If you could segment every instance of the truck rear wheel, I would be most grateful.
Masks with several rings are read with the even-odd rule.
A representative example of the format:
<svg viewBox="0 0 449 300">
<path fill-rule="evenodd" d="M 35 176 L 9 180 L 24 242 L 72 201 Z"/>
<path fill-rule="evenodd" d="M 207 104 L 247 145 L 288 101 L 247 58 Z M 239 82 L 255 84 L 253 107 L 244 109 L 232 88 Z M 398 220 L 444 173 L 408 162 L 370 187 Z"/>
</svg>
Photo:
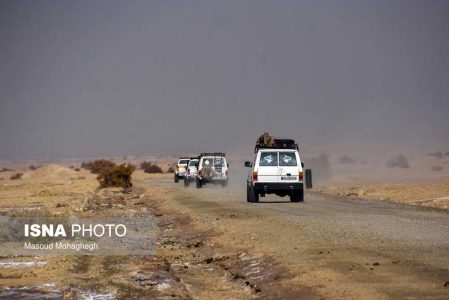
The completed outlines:
<svg viewBox="0 0 449 300">
<path fill-rule="evenodd" d="M 300 190 L 293 191 L 293 192 L 290 196 L 290 201 L 293 202 L 303 202 L 304 200 L 304 192 L 301 188 Z"/>
<path fill-rule="evenodd" d="M 184 186 L 187 187 L 188 187 L 190 183 L 188 178 L 186 176 L 184 179 Z"/>
<path fill-rule="evenodd" d="M 252 203 L 258 203 L 259 201 L 259 194 L 255 191 L 253 187 L 249 186 L 249 202 Z"/>
<path fill-rule="evenodd" d="M 200 179 L 198 178 L 196 178 L 196 187 L 199 188 L 197 189 L 202 188 L 202 183 Z"/>
</svg>

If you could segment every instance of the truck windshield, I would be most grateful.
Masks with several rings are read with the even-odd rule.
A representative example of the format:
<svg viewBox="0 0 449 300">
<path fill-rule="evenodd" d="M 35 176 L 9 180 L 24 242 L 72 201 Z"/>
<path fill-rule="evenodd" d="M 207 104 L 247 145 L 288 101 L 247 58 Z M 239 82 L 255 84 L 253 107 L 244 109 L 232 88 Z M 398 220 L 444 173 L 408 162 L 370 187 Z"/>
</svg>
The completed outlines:
<svg viewBox="0 0 449 300">
<path fill-rule="evenodd" d="M 198 165 L 198 161 L 190 161 L 189 164 L 189 166 L 197 167 Z"/>
<path fill-rule="evenodd" d="M 279 152 L 279 166 L 297 166 L 297 162 L 295 152 Z"/>
<path fill-rule="evenodd" d="M 180 160 L 178 163 L 178 165 L 187 165 L 189 161 L 187 160 Z"/>
</svg>

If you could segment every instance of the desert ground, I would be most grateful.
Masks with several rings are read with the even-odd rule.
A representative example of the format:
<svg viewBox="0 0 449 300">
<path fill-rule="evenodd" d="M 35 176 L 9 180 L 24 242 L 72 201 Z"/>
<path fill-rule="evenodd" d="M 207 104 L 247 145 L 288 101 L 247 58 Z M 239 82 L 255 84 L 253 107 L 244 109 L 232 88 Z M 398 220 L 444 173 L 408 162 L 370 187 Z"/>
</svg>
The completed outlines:
<svg viewBox="0 0 449 300">
<path fill-rule="evenodd" d="M 8 179 L 18 170 L 0 172 L 0 215 L 18 216 L 30 214 L 48 216 L 116 216 L 151 215 L 156 217 L 158 228 L 156 256 L 49 256 L 33 257 L 11 256 L 0 258 L 0 299 L 449 299 L 449 213 L 445 199 L 449 195 L 447 181 L 433 182 L 422 184 L 394 184 L 386 185 L 353 181 L 317 187 L 306 194 L 304 203 L 290 203 L 287 198 L 265 197 L 257 204 L 246 203 L 245 184 L 239 177 L 226 188 L 207 185 L 202 190 L 173 183 L 173 174 L 146 174 L 138 169 L 133 175 L 133 188 L 126 192 L 116 188 L 99 189 L 95 174 L 56 164 L 45 164 L 34 170 L 22 170 L 23 176 L 15 180 Z"/>
</svg>

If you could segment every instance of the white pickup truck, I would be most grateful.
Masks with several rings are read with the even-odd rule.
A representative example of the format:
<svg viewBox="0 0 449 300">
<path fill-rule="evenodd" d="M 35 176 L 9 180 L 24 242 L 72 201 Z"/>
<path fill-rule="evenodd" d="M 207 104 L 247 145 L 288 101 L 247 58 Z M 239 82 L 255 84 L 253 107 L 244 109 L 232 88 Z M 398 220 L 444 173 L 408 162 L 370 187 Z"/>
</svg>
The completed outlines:
<svg viewBox="0 0 449 300">
<path fill-rule="evenodd" d="M 297 145 L 293 140 L 287 139 L 278 139 L 275 145 L 268 147 L 256 147 L 253 161 L 246 161 L 245 166 L 251 168 L 247 178 L 247 201 L 252 203 L 259 202 L 259 196 L 263 197 L 267 194 L 275 194 L 282 197 L 289 195 L 291 202 L 302 202 L 304 199 L 304 167 L 299 154 Z M 308 178 L 308 182 L 311 186 L 311 170 L 306 170 Z"/>
</svg>

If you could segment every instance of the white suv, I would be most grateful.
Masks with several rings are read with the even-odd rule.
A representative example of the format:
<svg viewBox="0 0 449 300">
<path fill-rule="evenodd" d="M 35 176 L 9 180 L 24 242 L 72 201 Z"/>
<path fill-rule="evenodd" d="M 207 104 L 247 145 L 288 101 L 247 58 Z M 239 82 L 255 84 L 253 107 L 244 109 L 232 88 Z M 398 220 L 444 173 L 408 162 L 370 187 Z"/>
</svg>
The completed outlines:
<svg viewBox="0 0 449 300">
<path fill-rule="evenodd" d="M 189 186 L 191 181 L 195 180 L 197 176 L 197 172 L 199 160 L 197 159 L 191 159 L 188 164 L 187 168 L 187 172 L 184 178 L 184 186 Z"/>
<path fill-rule="evenodd" d="M 174 181 L 175 183 L 179 182 L 179 179 L 183 179 L 185 176 L 187 171 L 187 167 L 190 160 L 190 158 L 180 158 L 177 163 L 174 176 Z"/>
<path fill-rule="evenodd" d="M 247 201 L 252 203 L 259 202 L 259 196 L 263 197 L 267 194 L 275 194 L 282 197 L 289 195 L 291 202 L 302 202 L 304 199 L 304 171 L 299 154 L 297 144 L 292 140 L 279 140 L 280 142 L 272 147 L 256 147 L 253 162 L 248 161 L 244 162 L 246 167 L 251 167 L 247 180 Z M 311 183 L 311 171 L 307 170 L 308 175 Z"/>
<path fill-rule="evenodd" d="M 229 164 L 228 164 L 224 153 L 201 153 L 199 158 L 198 169 L 198 173 L 196 179 L 196 187 L 201 188 L 204 184 L 209 183 L 220 184 L 223 186 L 227 186 L 229 177 Z"/>
</svg>

